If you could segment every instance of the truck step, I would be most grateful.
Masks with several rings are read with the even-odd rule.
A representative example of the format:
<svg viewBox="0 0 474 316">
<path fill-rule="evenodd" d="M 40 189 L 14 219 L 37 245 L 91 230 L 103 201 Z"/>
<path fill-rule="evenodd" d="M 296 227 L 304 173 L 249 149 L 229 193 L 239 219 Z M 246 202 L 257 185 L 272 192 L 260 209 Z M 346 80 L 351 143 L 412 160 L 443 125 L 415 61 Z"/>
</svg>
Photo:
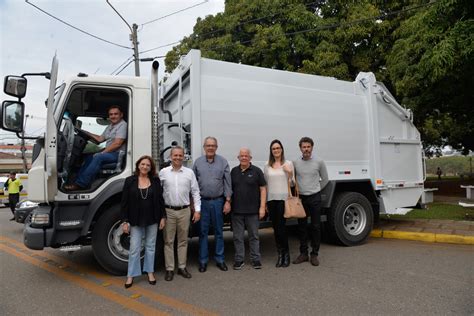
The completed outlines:
<svg viewBox="0 0 474 316">
<path fill-rule="evenodd" d="M 66 252 L 71 252 L 81 250 L 82 246 L 83 245 L 67 245 L 66 246 L 62 246 L 58 249 L 61 251 Z"/>
</svg>

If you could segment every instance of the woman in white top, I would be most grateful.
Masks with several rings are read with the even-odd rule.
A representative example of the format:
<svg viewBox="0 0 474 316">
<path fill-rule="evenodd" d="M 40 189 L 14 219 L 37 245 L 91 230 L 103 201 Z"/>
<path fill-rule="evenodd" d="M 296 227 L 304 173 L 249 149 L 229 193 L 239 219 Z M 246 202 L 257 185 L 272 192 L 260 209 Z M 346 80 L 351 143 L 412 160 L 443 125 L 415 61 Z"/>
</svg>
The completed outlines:
<svg viewBox="0 0 474 316">
<path fill-rule="evenodd" d="M 284 155 L 284 150 L 283 146 L 279 140 L 275 139 L 270 143 L 270 149 L 269 160 L 265 166 L 264 170 L 264 174 L 267 184 L 267 208 L 269 212 L 273 227 L 278 254 L 278 259 L 275 267 L 288 267 L 290 263 L 288 240 L 288 236 L 286 226 L 286 220 L 284 217 L 285 201 L 288 196 L 288 180 L 292 185 L 294 182 L 294 168 L 291 161 L 285 160 Z"/>
</svg>

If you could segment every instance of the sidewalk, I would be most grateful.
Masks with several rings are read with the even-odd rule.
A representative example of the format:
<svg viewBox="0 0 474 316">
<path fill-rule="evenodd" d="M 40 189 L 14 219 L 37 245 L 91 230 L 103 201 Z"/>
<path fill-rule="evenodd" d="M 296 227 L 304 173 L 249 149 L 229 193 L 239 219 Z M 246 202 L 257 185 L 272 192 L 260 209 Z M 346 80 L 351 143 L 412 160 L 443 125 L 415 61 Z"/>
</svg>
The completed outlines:
<svg viewBox="0 0 474 316">
<path fill-rule="evenodd" d="M 375 225 L 370 237 L 412 240 L 430 242 L 462 244 L 474 245 L 474 221 L 435 220 L 433 219 L 382 219 Z"/>
</svg>

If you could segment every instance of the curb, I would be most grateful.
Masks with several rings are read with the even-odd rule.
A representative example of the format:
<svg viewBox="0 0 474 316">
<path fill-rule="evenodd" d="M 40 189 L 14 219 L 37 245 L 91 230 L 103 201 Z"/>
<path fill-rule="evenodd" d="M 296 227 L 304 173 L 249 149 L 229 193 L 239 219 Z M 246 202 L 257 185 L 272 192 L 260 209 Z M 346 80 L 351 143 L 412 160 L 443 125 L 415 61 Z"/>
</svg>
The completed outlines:
<svg viewBox="0 0 474 316">
<path fill-rule="evenodd" d="M 407 240 L 421 241 L 425 242 L 444 243 L 458 244 L 469 245 L 474 245 L 474 236 L 454 235 L 445 234 L 425 233 L 398 231 L 375 229 L 371 232 L 370 236 L 376 238 L 398 239 Z"/>
</svg>

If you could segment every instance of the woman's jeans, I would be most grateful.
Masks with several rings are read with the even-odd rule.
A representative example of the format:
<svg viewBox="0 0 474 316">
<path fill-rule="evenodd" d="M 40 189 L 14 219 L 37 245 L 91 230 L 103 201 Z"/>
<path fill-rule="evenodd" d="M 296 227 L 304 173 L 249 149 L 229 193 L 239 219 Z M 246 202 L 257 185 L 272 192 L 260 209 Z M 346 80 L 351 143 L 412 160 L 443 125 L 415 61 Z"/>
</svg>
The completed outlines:
<svg viewBox="0 0 474 316">
<path fill-rule="evenodd" d="M 127 277 L 134 277 L 138 276 L 142 274 L 140 255 L 141 251 L 142 239 L 144 238 L 145 255 L 144 259 L 143 272 L 151 273 L 154 272 L 155 250 L 156 240 L 157 236 L 158 224 L 155 224 L 144 227 L 136 226 L 130 226 L 130 244 L 128 266 L 128 270 Z"/>
</svg>

